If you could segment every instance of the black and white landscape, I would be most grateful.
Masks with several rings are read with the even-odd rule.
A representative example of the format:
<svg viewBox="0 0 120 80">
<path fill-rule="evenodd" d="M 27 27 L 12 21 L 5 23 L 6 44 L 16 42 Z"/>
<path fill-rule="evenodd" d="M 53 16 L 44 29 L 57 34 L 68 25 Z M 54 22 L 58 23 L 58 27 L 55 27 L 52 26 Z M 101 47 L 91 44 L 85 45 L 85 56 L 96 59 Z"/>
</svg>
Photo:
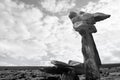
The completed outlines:
<svg viewBox="0 0 120 80">
<path fill-rule="evenodd" d="M 80 36 L 79 32 L 75 32 L 74 21 L 81 23 L 79 20 L 83 21 L 83 23 L 91 25 L 95 25 L 96 31 L 97 29 L 97 33 L 93 34 L 93 35 L 97 50 L 98 50 L 100 59 L 102 64 L 105 64 L 104 67 L 100 67 L 100 76 L 101 80 L 120 80 L 120 65 L 119 67 L 120 59 L 120 34 L 120 15 L 119 17 L 120 11 L 120 0 L 0 0 L 0 80 L 45 80 L 43 79 L 52 80 L 59 80 L 60 78 L 60 74 L 52 74 L 48 73 L 42 69 L 50 68 L 54 65 L 56 72 L 56 64 L 51 64 L 50 61 L 54 60 L 63 61 L 62 65 L 65 65 L 65 70 L 68 69 L 68 72 L 72 68 L 76 68 L 75 66 L 67 64 L 63 64 L 71 60 L 77 61 L 82 63 L 82 65 L 83 65 L 85 56 L 84 58 L 83 56 L 82 47 L 81 39 L 82 40 L 84 35 Z M 71 11 L 73 11 L 77 12 L 82 11 L 80 14 L 83 14 L 83 12 L 94 14 L 92 13 L 98 13 L 98 12 L 110 15 L 108 19 L 101 21 L 97 23 L 93 23 L 89 22 L 89 19 L 83 18 L 83 17 L 77 21 L 78 20 L 70 20 L 70 19 L 69 15 Z M 83 74 L 79 75 L 79 79 L 81 80 L 85 80 L 85 75 Z M 94 57 L 98 62 L 97 64 L 100 64 L 98 58 Z M 59 69 L 64 71 L 64 70 L 63 66 Z M 85 51 L 86 51 L 90 52 L 88 47 Z M 61 62 L 59 66 L 57 63 L 57 67 L 61 66 Z M 80 18 L 78 14 L 78 16 L 76 19 Z M 77 25 L 80 30 L 79 26 L 81 25 Z M 83 68 L 80 70 L 85 70 Z M 86 40 L 88 39 L 83 39 Z M 107 65 L 110 64 L 112 65 Z"/>
</svg>

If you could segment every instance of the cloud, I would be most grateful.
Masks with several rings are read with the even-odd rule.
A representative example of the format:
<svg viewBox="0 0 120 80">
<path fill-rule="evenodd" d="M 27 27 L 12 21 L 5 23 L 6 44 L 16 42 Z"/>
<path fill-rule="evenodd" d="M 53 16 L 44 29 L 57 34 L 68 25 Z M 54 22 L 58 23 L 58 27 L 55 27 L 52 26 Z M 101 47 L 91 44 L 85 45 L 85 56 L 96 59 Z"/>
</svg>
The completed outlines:
<svg viewBox="0 0 120 80">
<path fill-rule="evenodd" d="M 40 3 L 44 9 L 45 8 L 48 12 L 49 11 L 53 13 L 65 12 L 74 7 L 75 5 L 74 1 L 76 0 L 51 0 L 53 1 L 48 0 L 44 0 L 44 1 Z"/>
<path fill-rule="evenodd" d="M 0 3 L 0 12 L 0 26 L 0 54 L 1 58 L 0 62 L 4 64 L 2 65 L 38 65 L 50 65 L 50 60 L 54 59 L 64 61 L 66 62 L 71 59 L 82 60 L 82 58 L 79 59 L 80 56 L 83 56 L 81 55 L 79 55 L 80 48 L 73 48 L 75 47 L 79 47 L 80 43 L 76 41 L 80 39 L 75 39 L 76 35 L 73 30 L 72 28 L 72 24 L 67 15 L 59 17 L 53 15 L 53 16 L 48 15 L 50 14 L 44 15 L 41 11 L 41 10 L 35 7 L 22 3 L 18 4 L 10 0 L 4 0 L 4 1 Z"/>
<path fill-rule="evenodd" d="M 45 15 L 44 14 L 41 10 L 36 7 L 35 7 L 21 3 L 18 4 L 10 0 L 2 0 L 0 3 L 0 33 L 0 63 L 4 65 L 50 65 L 50 61 L 54 59 L 66 62 L 69 60 L 76 60 L 82 62 L 83 62 L 83 57 L 81 51 L 81 38 L 79 34 L 73 30 L 72 24 L 70 20 L 67 15 L 56 16 L 54 15 L 49 15 L 49 13 Z M 113 15 L 109 19 L 102 21 L 96 24 L 98 31 L 94 36 L 96 43 L 98 49 L 103 63 L 109 62 L 113 62 L 118 61 L 118 57 L 115 56 L 116 52 L 114 51 L 119 51 L 120 36 L 119 34 L 120 30 L 119 25 L 119 12 L 120 14 L 119 7 L 119 0 L 114 1 L 112 0 L 101 0 L 97 3 L 90 3 L 85 7 L 81 9 L 84 10 L 88 12 L 102 12 L 107 13 Z M 68 0 L 62 2 L 60 1 L 56 1 L 52 0 L 51 3 L 56 3 L 56 6 L 55 4 L 49 7 L 48 6 L 44 7 L 47 10 L 53 13 L 57 13 L 61 11 L 64 12 L 70 9 L 75 5 L 66 8 L 66 5 L 64 4 L 71 5 L 75 3 Z M 47 0 L 44 0 L 44 1 L 40 3 L 43 5 L 43 3 L 48 4 L 50 5 Z M 63 6 L 61 6 L 62 4 L 63 2 Z"/>
<path fill-rule="evenodd" d="M 29 40 L 32 38 L 32 33 L 30 31 L 31 27 L 30 29 L 29 25 L 40 24 L 41 24 L 40 20 L 43 16 L 43 13 L 37 8 L 26 5 L 22 3 L 20 4 L 18 4 L 10 0 L 3 0 L 5 1 L 1 1 L 0 6 L 0 24 L 1 25 L 0 28 L 0 54 L 1 56 L 5 54 L 6 52 L 7 56 L 6 55 L 4 59 L 1 60 L 2 63 L 6 63 L 6 65 L 9 61 L 9 64 L 17 65 L 14 61 L 18 62 L 20 66 L 20 64 L 22 65 L 20 57 L 25 57 L 25 60 L 29 62 L 29 61 L 32 62 L 28 59 L 32 59 L 32 58 L 45 55 L 46 53 L 43 48 L 45 48 L 45 45 L 41 42 L 38 43 L 42 45 L 38 45 L 36 41 Z M 27 64 L 27 63 L 28 62 L 24 63 Z M 33 46 L 35 47 L 32 47 Z M 40 47 L 42 48 L 39 48 Z M 41 53 L 43 54 L 40 54 Z"/>
<path fill-rule="evenodd" d="M 36 23 L 43 15 L 41 11 L 40 10 L 36 8 L 32 8 L 28 6 L 26 6 L 23 4 L 18 5 L 14 2 L 13 2 L 10 0 L 4 0 L 6 1 L 2 1 L 4 2 L 0 4 L 2 6 L 0 10 L 1 10 L 1 15 L 0 13 L 1 20 L 0 18 L 1 30 L 1 36 L 0 36 L 1 38 L 14 39 L 19 39 L 17 38 L 21 39 L 28 38 L 30 37 L 30 34 L 26 26 L 31 23 L 32 25 L 32 23 Z M 8 24 L 5 24 L 6 23 Z"/>
</svg>

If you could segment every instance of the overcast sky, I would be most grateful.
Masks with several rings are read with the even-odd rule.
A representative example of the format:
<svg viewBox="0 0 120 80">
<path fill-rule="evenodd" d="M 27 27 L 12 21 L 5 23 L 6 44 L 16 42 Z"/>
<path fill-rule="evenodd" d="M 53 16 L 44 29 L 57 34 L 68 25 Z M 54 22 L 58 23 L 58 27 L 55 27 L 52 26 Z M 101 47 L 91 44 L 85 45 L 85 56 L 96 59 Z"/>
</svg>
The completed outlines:
<svg viewBox="0 0 120 80">
<path fill-rule="evenodd" d="M 62 61 L 67 62 L 70 60 L 77 60 L 75 61 L 83 62 L 83 57 L 81 51 L 81 37 L 78 33 L 73 30 L 72 24 L 69 18 L 68 19 L 68 15 L 71 10 L 80 11 L 80 10 L 93 13 L 96 12 L 102 12 L 108 14 L 112 15 L 111 16 L 110 18 L 103 21 L 96 23 L 96 27 L 98 31 L 97 33 L 93 34 L 102 63 L 120 63 L 120 10 L 120 0 L 0 0 L 0 65 L 4 66 L 7 65 L 15 66 L 24 65 L 50 65 L 50 61 L 53 60 L 58 60 Z"/>
</svg>

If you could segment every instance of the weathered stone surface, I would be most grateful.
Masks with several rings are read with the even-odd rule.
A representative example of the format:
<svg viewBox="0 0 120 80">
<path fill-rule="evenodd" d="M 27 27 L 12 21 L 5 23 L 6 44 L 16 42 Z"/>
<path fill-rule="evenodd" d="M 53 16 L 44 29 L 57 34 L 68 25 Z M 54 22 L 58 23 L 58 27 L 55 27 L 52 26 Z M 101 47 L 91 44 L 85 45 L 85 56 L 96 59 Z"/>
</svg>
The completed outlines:
<svg viewBox="0 0 120 80">
<path fill-rule="evenodd" d="M 55 60 L 52 60 L 51 63 L 55 65 L 57 67 L 64 67 L 62 68 L 68 67 L 72 67 L 70 65 L 64 62 L 59 61 Z"/>
<path fill-rule="evenodd" d="M 81 64 L 84 64 L 79 62 L 77 62 L 79 61 L 69 60 L 68 64 L 72 66 L 77 66 Z"/>
<path fill-rule="evenodd" d="M 84 66 L 85 70 L 86 80 L 95 80 L 100 79 L 99 67 L 101 66 L 101 62 L 96 46 L 93 38 L 92 33 L 96 33 L 97 31 L 96 27 L 94 25 L 96 22 L 106 19 L 110 17 L 111 16 L 106 14 L 100 13 L 96 13 L 90 14 L 92 13 L 86 13 L 81 11 L 78 13 L 74 12 L 70 12 L 69 18 L 70 18 L 73 24 L 73 27 L 75 31 L 79 32 L 82 37 L 82 51 L 84 58 Z"/>
</svg>

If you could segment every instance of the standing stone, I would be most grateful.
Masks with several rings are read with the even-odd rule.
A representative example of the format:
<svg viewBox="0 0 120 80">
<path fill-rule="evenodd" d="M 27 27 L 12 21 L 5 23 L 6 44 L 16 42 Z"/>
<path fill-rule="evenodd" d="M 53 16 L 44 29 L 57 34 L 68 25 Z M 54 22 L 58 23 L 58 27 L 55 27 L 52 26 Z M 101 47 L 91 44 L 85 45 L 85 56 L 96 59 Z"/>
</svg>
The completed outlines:
<svg viewBox="0 0 120 80">
<path fill-rule="evenodd" d="M 80 13 L 72 12 L 70 12 L 69 18 L 70 18 L 73 24 L 73 27 L 75 31 L 79 32 L 79 33 L 82 37 L 82 51 L 84 58 L 84 64 L 85 70 L 86 80 L 99 80 L 100 78 L 99 68 L 101 64 L 101 61 L 96 47 L 93 36 L 92 37 L 92 33 L 96 33 L 97 31 L 96 27 L 93 25 L 97 22 L 105 19 L 110 17 L 110 15 L 108 15 L 101 13 L 96 13 L 90 14 L 92 13 L 86 13 L 82 11 L 78 12 Z"/>
</svg>

